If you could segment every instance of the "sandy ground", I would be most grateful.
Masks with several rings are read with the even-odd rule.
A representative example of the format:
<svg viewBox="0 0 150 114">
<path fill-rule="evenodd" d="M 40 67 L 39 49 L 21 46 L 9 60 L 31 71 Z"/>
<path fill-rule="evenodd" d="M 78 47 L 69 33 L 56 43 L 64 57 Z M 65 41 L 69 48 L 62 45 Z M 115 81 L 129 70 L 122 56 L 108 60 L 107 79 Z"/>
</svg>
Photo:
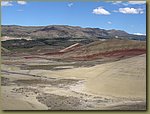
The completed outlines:
<svg viewBox="0 0 150 114">
<path fill-rule="evenodd" d="M 83 67 L 73 68 L 72 65 L 70 69 L 58 70 L 42 70 L 38 69 L 32 70 L 23 70 L 19 68 L 21 63 L 25 64 L 25 60 L 19 59 L 14 62 L 15 65 L 8 63 L 14 61 L 7 59 L 7 65 L 2 63 L 2 100 L 3 110 L 145 110 L 146 108 L 146 56 L 145 54 L 138 56 L 118 61 L 102 64 L 97 65 L 90 67 Z M 16 64 L 18 60 L 18 66 Z M 34 65 L 36 64 L 34 60 Z M 32 61 L 29 63 L 32 64 Z M 55 62 L 52 63 L 55 64 Z"/>
</svg>

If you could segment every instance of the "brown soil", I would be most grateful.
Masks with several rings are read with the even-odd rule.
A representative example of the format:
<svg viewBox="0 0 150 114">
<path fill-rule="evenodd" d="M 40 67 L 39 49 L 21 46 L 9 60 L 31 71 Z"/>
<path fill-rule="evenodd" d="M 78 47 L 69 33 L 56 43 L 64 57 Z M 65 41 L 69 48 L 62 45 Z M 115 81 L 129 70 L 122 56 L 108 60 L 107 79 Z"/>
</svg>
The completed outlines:
<svg viewBox="0 0 150 114">
<path fill-rule="evenodd" d="M 100 53 L 90 54 L 92 55 L 81 56 L 71 57 L 72 59 L 77 60 L 92 60 L 100 58 L 108 57 L 115 58 L 130 57 L 143 54 L 146 53 L 146 49 L 130 49 L 126 50 L 117 50 L 109 52 Z"/>
</svg>

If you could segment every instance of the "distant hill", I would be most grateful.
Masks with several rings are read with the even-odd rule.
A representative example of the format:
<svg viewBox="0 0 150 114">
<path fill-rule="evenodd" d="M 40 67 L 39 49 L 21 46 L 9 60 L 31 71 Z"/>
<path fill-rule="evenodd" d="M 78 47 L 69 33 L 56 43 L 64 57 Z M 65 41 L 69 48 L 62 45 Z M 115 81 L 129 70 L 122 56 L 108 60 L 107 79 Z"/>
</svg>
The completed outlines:
<svg viewBox="0 0 150 114">
<path fill-rule="evenodd" d="M 146 40 L 146 36 L 140 35 L 136 35 L 130 34 L 124 31 L 120 30 L 113 30 L 115 29 L 110 30 L 106 30 L 98 28 L 82 28 L 78 26 L 59 25 L 41 26 L 27 26 L 7 25 L 2 25 L 2 46 L 8 50 L 26 48 L 34 48 L 32 47 L 41 48 L 39 47 L 43 48 L 55 50 L 63 49 L 67 47 L 75 44 L 78 43 L 81 45 L 85 45 L 93 42 L 97 42 L 101 40 L 112 39 L 123 39 L 136 40 L 140 40 L 144 41 Z"/>
<path fill-rule="evenodd" d="M 58 38 L 75 39 L 81 39 L 85 38 L 92 39 L 96 38 L 97 39 L 105 39 L 116 38 L 129 39 L 142 40 L 146 40 L 146 36 L 142 35 L 136 35 L 130 34 L 126 32 L 125 31 L 112 29 L 113 30 L 108 30 L 97 28 L 84 28 L 77 26 L 59 25 L 40 26 L 26 26 L 8 25 L 2 25 L 2 36 L 20 37 L 29 37 L 33 39 L 49 39 Z"/>
<path fill-rule="evenodd" d="M 129 56 L 133 56 L 142 54 L 146 53 L 146 42 L 144 41 L 128 40 L 112 39 L 108 39 L 110 40 L 102 41 L 92 42 L 92 43 L 78 47 L 79 48 L 74 48 L 74 50 L 64 54 L 63 55 L 64 58 L 71 58 L 77 60 L 90 60 L 98 58 L 110 58 L 108 57 L 120 58 Z"/>
</svg>

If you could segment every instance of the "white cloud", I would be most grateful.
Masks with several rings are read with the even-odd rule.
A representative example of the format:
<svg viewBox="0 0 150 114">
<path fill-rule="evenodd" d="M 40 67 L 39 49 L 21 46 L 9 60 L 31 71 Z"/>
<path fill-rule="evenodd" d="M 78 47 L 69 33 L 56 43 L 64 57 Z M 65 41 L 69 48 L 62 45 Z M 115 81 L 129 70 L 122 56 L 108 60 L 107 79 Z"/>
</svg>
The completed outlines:
<svg viewBox="0 0 150 114">
<path fill-rule="evenodd" d="M 1 6 L 13 6 L 12 1 L 2 1 L 1 4 Z"/>
<path fill-rule="evenodd" d="M 139 33 L 134 33 L 134 35 L 145 35 L 147 34 Z"/>
<path fill-rule="evenodd" d="M 119 11 L 118 12 L 126 14 L 143 14 L 145 12 L 143 10 L 145 9 L 137 8 L 138 9 L 134 8 L 131 8 L 127 7 L 125 8 L 119 8 Z"/>
<path fill-rule="evenodd" d="M 111 24 L 113 23 L 109 21 L 106 23 Z"/>
<path fill-rule="evenodd" d="M 127 2 L 119 1 L 112 1 L 112 4 L 117 5 L 122 5 L 127 6 L 129 4 Z"/>
<path fill-rule="evenodd" d="M 73 5 L 73 3 L 70 3 L 69 2 L 68 7 L 72 7 Z"/>
<path fill-rule="evenodd" d="M 21 5 L 24 5 L 28 2 L 24 1 L 17 1 L 17 3 Z"/>
<path fill-rule="evenodd" d="M 15 2 L 9 1 L 2 1 L 1 4 L 1 6 L 13 6 L 13 3 Z M 25 1 L 17 1 L 18 4 L 23 5 L 27 4 L 27 2 Z"/>
<path fill-rule="evenodd" d="M 106 10 L 102 7 L 97 7 L 99 8 L 93 9 L 93 13 L 96 14 L 106 15 L 110 15 L 110 12 Z"/>
<path fill-rule="evenodd" d="M 147 2 L 145 1 L 130 1 L 127 3 L 132 4 L 145 4 Z"/>
<path fill-rule="evenodd" d="M 113 1 L 113 4 L 118 4 L 122 3 L 122 1 Z"/>
<path fill-rule="evenodd" d="M 147 2 L 145 1 L 129 1 L 127 2 L 123 1 L 125 2 L 121 1 L 113 1 L 112 4 L 117 5 L 117 4 L 121 4 L 125 6 L 128 6 L 129 4 L 134 5 L 136 4 L 137 5 L 145 4 Z"/>
</svg>

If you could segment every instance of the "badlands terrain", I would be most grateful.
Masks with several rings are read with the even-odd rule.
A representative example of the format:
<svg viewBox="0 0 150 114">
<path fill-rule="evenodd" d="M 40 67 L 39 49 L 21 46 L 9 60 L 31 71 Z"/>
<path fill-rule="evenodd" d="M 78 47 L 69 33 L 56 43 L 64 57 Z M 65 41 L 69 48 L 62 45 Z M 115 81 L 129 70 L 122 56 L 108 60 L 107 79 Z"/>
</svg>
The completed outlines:
<svg viewBox="0 0 150 114">
<path fill-rule="evenodd" d="M 2 110 L 7 110 L 146 110 L 146 41 L 142 40 L 132 40 L 136 37 L 123 32 L 115 31 L 115 35 L 120 37 L 99 39 L 95 35 L 92 40 L 90 36 L 82 38 L 74 38 L 68 39 L 69 35 L 67 38 L 54 38 L 45 39 L 41 38 L 36 40 L 29 36 L 29 32 L 12 32 L 16 30 L 6 26 L 2 32 L 7 36 L 3 36 L 2 47 L 1 81 Z M 42 32 L 45 36 L 51 31 L 54 36 L 58 36 L 61 28 L 61 34 L 62 32 L 62 27 L 57 28 L 52 26 L 45 28 L 31 27 L 30 30 L 36 28 L 36 31 L 30 34 L 38 35 Z M 16 39 L 17 33 L 21 33 L 22 37 L 25 33 L 24 39 Z M 127 36 L 132 36 L 132 39 L 124 38 Z M 102 31 L 107 34 L 113 31 Z M 67 28 L 70 33 L 73 28 Z M 18 30 L 26 30 L 24 28 L 20 29 Z M 98 29 L 95 30 L 99 33 Z M 76 28 L 77 30 L 82 28 Z M 7 34 L 11 32 L 12 34 Z M 81 35 L 81 31 L 80 34 L 75 35 Z M 120 35 L 125 35 L 124 37 Z"/>
</svg>

